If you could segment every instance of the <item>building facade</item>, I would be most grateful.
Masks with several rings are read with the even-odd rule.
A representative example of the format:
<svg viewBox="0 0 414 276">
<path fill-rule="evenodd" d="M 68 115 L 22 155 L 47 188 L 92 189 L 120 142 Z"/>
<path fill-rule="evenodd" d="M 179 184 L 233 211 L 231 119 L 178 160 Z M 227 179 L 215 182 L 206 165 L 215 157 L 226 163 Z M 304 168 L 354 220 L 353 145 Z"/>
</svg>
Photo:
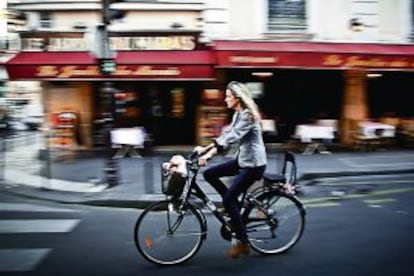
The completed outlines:
<svg viewBox="0 0 414 276">
<path fill-rule="evenodd" d="M 20 32 L 20 53 L 7 65 L 10 80 L 39 80 L 42 84 L 42 96 L 48 118 L 57 112 L 72 111 L 79 116 L 79 132 L 78 143 L 87 147 L 98 145 L 99 123 L 102 113 L 102 88 L 105 82 L 111 81 L 116 89 L 114 111 L 118 127 L 144 126 L 153 136 L 155 144 L 190 144 L 207 142 L 210 137 L 216 135 L 221 125 L 226 123 L 227 115 L 221 102 L 225 85 L 230 79 L 245 82 L 253 89 L 257 102 L 265 117 L 275 119 L 279 134 L 270 142 L 286 142 L 293 136 L 295 125 L 315 119 L 326 118 L 337 120 L 340 126 L 340 140 L 346 144 L 351 143 L 351 134 L 359 121 L 387 116 L 410 118 L 414 115 L 406 99 L 413 88 L 414 49 L 412 45 L 414 0 L 374 0 L 370 1 L 348 0 L 287 0 L 131 1 L 110 4 L 112 8 L 124 12 L 124 18 L 113 20 L 108 27 L 111 44 L 116 54 L 117 71 L 108 77 L 99 73 L 95 56 L 101 44 L 96 35 L 97 26 L 102 22 L 102 2 L 97 0 L 71 1 L 40 1 L 8 0 L 9 8 L 25 13 L 27 30 Z M 188 126 L 184 134 L 174 130 L 183 125 Z"/>
</svg>

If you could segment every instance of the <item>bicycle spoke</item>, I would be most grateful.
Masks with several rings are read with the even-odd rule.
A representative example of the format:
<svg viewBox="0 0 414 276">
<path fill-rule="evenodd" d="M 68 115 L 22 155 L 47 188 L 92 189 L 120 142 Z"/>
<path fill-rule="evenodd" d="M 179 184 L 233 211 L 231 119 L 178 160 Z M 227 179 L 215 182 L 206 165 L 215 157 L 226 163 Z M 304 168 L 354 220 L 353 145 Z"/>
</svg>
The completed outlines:
<svg viewBox="0 0 414 276">
<path fill-rule="evenodd" d="M 269 191 L 255 196 L 255 201 L 246 212 L 248 234 L 252 248 L 260 253 L 267 254 L 276 254 L 284 252 L 291 248 L 300 238 L 303 232 L 304 224 L 304 214 L 301 210 L 300 203 L 293 198 L 278 191 Z"/>
<path fill-rule="evenodd" d="M 171 210 L 170 206 L 172 206 L 170 201 L 161 201 L 147 208 L 138 219 L 135 228 L 135 243 L 140 253 L 148 260 L 157 264 L 170 265 L 181 263 L 191 258 L 197 252 L 201 245 L 206 232 L 203 226 L 202 220 L 198 212 L 192 206 L 188 206 L 182 213 L 175 210 Z"/>
</svg>

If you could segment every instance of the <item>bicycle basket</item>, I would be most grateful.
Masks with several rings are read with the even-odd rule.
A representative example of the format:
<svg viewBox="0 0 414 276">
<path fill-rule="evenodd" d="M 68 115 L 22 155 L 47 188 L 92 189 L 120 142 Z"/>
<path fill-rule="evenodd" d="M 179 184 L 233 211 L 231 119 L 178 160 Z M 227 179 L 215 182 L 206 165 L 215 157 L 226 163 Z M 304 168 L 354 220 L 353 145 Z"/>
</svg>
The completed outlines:
<svg viewBox="0 0 414 276">
<path fill-rule="evenodd" d="M 186 177 L 181 174 L 181 173 L 169 170 L 170 169 L 162 168 L 162 191 L 164 194 L 176 197 L 180 196 L 183 190 L 184 186 L 186 182 Z"/>
</svg>

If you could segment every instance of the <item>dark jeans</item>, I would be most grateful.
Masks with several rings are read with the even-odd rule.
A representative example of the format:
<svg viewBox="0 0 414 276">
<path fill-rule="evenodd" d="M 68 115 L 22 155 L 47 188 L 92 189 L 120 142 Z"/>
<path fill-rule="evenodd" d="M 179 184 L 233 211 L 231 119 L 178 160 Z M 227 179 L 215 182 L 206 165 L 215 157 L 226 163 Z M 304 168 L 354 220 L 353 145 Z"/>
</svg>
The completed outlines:
<svg viewBox="0 0 414 276">
<path fill-rule="evenodd" d="M 262 177 L 266 166 L 263 166 L 251 168 L 243 168 L 239 167 L 237 160 L 230 160 L 208 168 L 204 173 L 204 177 L 208 183 L 212 185 L 223 198 L 223 204 L 230 217 L 233 230 L 234 230 L 238 239 L 242 241 L 247 241 L 246 227 L 240 215 L 240 205 L 238 201 L 238 196 L 250 187 L 254 182 Z M 235 176 L 232 180 L 231 185 L 227 188 L 225 184 L 219 178 L 225 176 Z"/>
</svg>

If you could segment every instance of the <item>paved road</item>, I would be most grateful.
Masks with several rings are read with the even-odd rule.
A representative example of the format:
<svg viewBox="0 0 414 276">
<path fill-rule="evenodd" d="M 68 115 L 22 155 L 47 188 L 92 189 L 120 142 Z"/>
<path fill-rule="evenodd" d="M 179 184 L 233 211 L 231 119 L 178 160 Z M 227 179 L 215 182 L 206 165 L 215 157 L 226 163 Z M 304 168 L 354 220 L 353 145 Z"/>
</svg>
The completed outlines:
<svg viewBox="0 0 414 276">
<path fill-rule="evenodd" d="M 339 179 L 325 181 L 313 191 L 315 196 L 312 200 L 304 200 L 307 207 L 307 223 L 305 233 L 300 242 L 289 252 L 280 256 L 262 257 L 254 253 L 250 256 L 236 261 L 227 259 L 223 252 L 230 244 L 221 239 L 218 232 L 218 224 L 209 216 L 208 238 L 197 256 L 186 265 L 164 269 L 151 265 L 138 255 L 132 240 L 132 232 L 139 210 L 123 208 L 92 207 L 68 204 L 57 204 L 46 201 L 29 200 L 0 193 L 0 275 L 92 275 L 181 275 L 185 274 L 198 275 L 267 275 L 271 274 L 291 276 L 296 275 L 409 275 L 413 269 L 414 249 L 412 234 L 414 227 L 414 200 L 413 179 L 394 175 L 361 179 Z M 370 192 L 362 192 L 357 189 L 349 189 L 344 197 L 332 197 L 329 193 L 339 187 L 360 187 L 371 184 L 376 186 Z"/>
</svg>

